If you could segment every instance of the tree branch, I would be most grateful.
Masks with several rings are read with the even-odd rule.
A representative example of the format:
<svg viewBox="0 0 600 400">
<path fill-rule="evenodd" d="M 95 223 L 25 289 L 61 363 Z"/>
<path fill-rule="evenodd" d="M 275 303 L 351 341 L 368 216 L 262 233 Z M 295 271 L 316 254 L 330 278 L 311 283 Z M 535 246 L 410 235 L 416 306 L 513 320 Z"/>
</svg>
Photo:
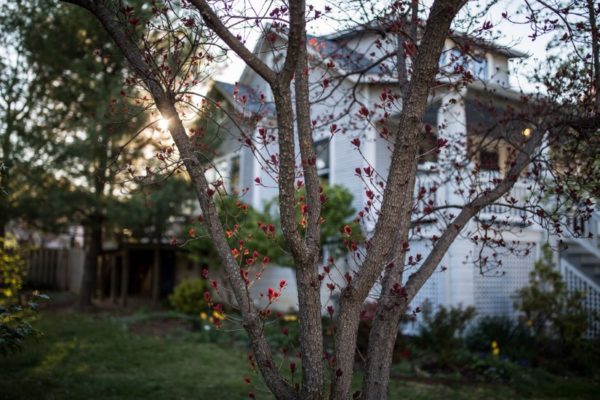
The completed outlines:
<svg viewBox="0 0 600 400">
<path fill-rule="evenodd" d="M 245 47 L 245 45 L 236 37 L 229 30 L 221 21 L 217 15 L 208 4 L 205 0 L 189 0 L 198 10 L 203 19 L 209 28 L 222 40 L 251 68 L 271 85 L 277 84 L 277 74 L 263 62 L 258 57 Z"/>
</svg>

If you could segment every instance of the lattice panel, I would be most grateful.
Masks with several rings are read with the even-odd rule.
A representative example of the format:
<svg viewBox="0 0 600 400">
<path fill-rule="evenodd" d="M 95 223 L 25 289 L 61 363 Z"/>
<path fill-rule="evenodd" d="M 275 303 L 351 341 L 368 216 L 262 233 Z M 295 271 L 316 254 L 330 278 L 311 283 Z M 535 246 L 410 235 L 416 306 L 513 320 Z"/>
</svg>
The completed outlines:
<svg viewBox="0 0 600 400">
<path fill-rule="evenodd" d="M 432 276 L 425 284 L 410 304 L 411 309 L 421 306 L 423 302 L 427 299 L 431 302 L 434 309 L 441 303 L 443 296 L 441 292 L 442 288 L 442 283 L 443 273 L 438 269 L 433 274 Z M 420 253 L 424 260 L 431 250 L 430 245 L 425 241 L 419 240 L 421 241 L 411 241 L 409 255 L 415 257 Z M 403 281 L 405 283 L 409 276 L 420 267 L 420 264 L 411 268 L 405 272 Z"/>
<path fill-rule="evenodd" d="M 569 268 L 565 268 L 563 263 L 563 278 L 569 291 L 579 291 L 585 293 L 586 296 L 583 305 L 585 309 L 591 312 L 598 312 L 600 309 L 600 292 L 597 287 L 594 286 L 582 278 L 576 273 Z M 589 324 L 590 327 L 587 333 L 587 336 L 592 337 L 596 337 L 600 336 L 600 323 L 590 315 Z"/>
<path fill-rule="evenodd" d="M 482 275 L 478 268 L 474 268 L 475 292 L 475 305 L 480 316 L 487 315 L 501 315 L 505 316 L 516 317 L 516 312 L 514 309 L 514 303 L 516 291 L 529 284 L 529 274 L 533 270 L 536 259 L 536 248 L 532 247 L 528 254 L 515 254 L 511 253 L 503 254 L 498 257 L 502 261 L 502 265 Z M 491 250 L 485 249 L 482 255 L 490 257 L 493 255 Z M 532 243 L 522 243 L 518 248 L 522 249 L 532 245 Z"/>
</svg>

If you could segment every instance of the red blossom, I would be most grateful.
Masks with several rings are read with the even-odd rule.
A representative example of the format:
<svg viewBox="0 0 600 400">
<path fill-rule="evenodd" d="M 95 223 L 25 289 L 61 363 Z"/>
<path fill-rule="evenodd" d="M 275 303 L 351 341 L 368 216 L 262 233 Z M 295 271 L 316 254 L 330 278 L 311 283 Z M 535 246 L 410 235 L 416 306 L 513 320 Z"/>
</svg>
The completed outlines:
<svg viewBox="0 0 600 400">
<path fill-rule="evenodd" d="M 351 235 L 352 233 L 352 229 L 349 225 L 345 225 L 342 229 L 342 233 L 346 235 Z"/>
<path fill-rule="evenodd" d="M 279 297 L 279 293 L 275 291 L 276 290 L 272 288 L 268 288 L 268 292 L 267 294 L 269 302 L 270 303 L 271 303 Z"/>
<path fill-rule="evenodd" d="M 334 307 L 330 305 L 328 306 L 327 307 L 327 311 L 331 318 L 332 316 L 333 318 L 334 311 Z"/>
</svg>

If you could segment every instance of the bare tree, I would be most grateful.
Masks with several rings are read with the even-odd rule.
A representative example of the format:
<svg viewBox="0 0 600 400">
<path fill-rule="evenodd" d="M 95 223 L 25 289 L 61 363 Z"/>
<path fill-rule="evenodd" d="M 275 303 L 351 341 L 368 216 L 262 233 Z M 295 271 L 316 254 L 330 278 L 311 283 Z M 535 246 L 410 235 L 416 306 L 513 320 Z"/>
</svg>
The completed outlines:
<svg viewBox="0 0 600 400">
<path fill-rule="evenodd" d="M 323 14 L 303 1 L 277 2 L 262 7 L 237 9 L 235 3 L 198 0 L 159 3 L 154 1 L 140 11 L 115 0 L 67 0 L 92 12 L 130 63 L 134 82 L 143 85 L 163 119 L 168 120 L 170 134 L 193 184 L 208 231 L 218 253 L 251 344 L 253 358 L 269 389 L 279 399 L 322 399 L 326 391 L 327 371 L 323 357 L 320 238 L 321 198 L 313 136 L 316 118 L 310 111 L 315 89 L 310 76 L 315 55 L 307 35 L 307 23 Z M 410 302 L 432 275 L 449 248 L 471 220 L 487 207 L 501 200 L 505 206 L 519 206 L 505 197 L 523 173 L 542 183 L 540 172 L 544 150 L 562 133 L 578 129 L 583 134 L 595 134 L 598 128 L 597 104 L 582 117 L 579 102 L 556 114 L 557 97 L 522 96 L 523 112 L 508 111 L 494 114 L 504 127 L 514 120 L 529 122 L 527 135 L 501 136 L 514 148 L 514 156 L 506 163 L 504 175 L 488 179 L 479 177 L 480 165 L 466 167 L 469 154 L 447 161 L 446 168 L 459 172 L 446 174 L 447 180 L 463 180 L 465 176 L 477 177 L 460 192 L 465 202 L 434 207 L 427 203 L 428 192 L 415 191 L 424 117 L 431 93 L 440 87 L 440 59 L 446 39 L 453 37 L 461 54 L 450 57 L 451 73 L 462 78 L 448 84 L 458 93 L 475 78 L 457 60 L 462 57 L 470 57 L 475 45 L 482 49 L 490 44 L 476 36 L 490 29 L 490 23 L 472 16 L 459 16 L 465 0 L 437 0 L 425 8 L 417 2 L 392 2 L 384 15 L 378 14 L 376 2 L 343 2 L 370 17 L 362 24 L 395 44 L 395 51 L 374 56 L 370 63 L 353 71 L 361 80 L 367 71 L 380 66 L 379 80 L 392 77 L 398 84 L 396 93 L 384 92 L 376 110 L 364 106 L 352 91 L 342 112 L 375 127 L 392 142 L 388 176 L 367 169 L 358 171 L 368 185 L 380 188 L 377 195 L 368 189 L 373 200 L 368 211 L 376 220 L 373 230 L 357 252 L 360 267 L 348 274 L 340 290 L 340 301 L 335 313 L 334 354 L 327 357 L 330 374 L 328 396 L 332 399 L 350 399 L 358 328 L 363 305 L 377 283 L 380 287 L 370 338 L 361 399 L 381 399 L 387 396 L 392 351 L 401 317 L 406 313 Z M 208 55 L 185 51 L 187 37 L 181 27 L 193 27 L 202 33 L 193 38 L 234 52 L 268 84 L 275 108 L 277 155 L 269 165 L 277 181 L 282 232 L 295 264 L 298 285 L 302 379 L 299 386 L 292 385 L 279 370 L 263 329 L 264 310 L 258 309 L 249 293 L 248 282 L 236 253 L 238 249 L 229 247 L 226 230 L 220 222 L 215 202 L 218 185 L 207 180 L 204 172 L 211 166 L 197 148 L 181 120 L 192 89 L 186 71 L 194 71 L 194 60 L 205 60 Z M 402 273 L 416 262 L 408 254 L 409 240 L 416 230 L 413 217 L 422 202 L 427 209 L 423 214 L 440 214 L 440 235 L 433 238 L 430 252 L 406 280 Z M 242 27 L 257 26 L 274 43 L 273 52 L 283 50 L 283 61 L 275 68 L 245 46 Z M 533 217 L 546 218 L 548 230 L 556 231 L 562 223 L 556 212 L 544 213 L 541 198 L 521 207 Z M 467 232 L 472 239 L 490 245 L 502 245 L 501 239 L 489 238 L 497 223 L 476 222 L 482 233 Z M 593 61 L 598 58 L 596 10 L 589 2 Z M 306 194 L 302 201 L 303 223 L 298 223 L 297 177 L 301 175 Z M 597 101 L 598 64 L 593 62 L 588 87 Z M 559 19 L 564 12 L 539 2 L 539 9 L 529 8 L 531 15 L 554 11 Z M 451 147 L 459 145 L 438 140 L 429 151 L 451 153 Z M 472 35 L 458 35 L 452 26 L 460 19 Z M 396 107 L 399 113 L 391 125 L 385 108 Z M 339 86 L 323 78 L 319 83 L 325 99 L 325 89 Z M 172 36 L 162 35 L 155 22 L 162 19 Z M 492 124 L 484 128 L 492 140 L 500 140 Z M 569 204 L 585 204 L 586 196 L 571 196 Z M 252 133 L 246 137 L 248 146 L 256 146 Z M 450 107 L 461 97 L 457 96 L 443 104 Z M 356 149 L 360 152 L 360 138 L 353 139 Z M 533 171 L 523 172 L 533 161 Z M 167 20 L 166 14 L 178 16 Z M 589 206 L 579 209 L 589 213 Z M 275 47 L 283 39 L 284 46 Z M 586 56 L 581 59 L 589 67 Z M 330 125 L 335 117 L 326 120 Z"/>
</svg>

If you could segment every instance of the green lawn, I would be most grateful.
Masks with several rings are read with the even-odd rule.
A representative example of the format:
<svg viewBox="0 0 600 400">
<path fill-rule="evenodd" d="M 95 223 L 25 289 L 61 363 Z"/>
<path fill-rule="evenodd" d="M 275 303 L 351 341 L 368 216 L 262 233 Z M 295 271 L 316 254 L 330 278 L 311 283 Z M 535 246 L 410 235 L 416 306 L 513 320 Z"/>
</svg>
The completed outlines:
<svg viewBox="0 0 600 400">
<path fill-rule="evenodd" d="M 240 347 L 213 344 L 201 341 L 198 334 L 189 333 L 166 338 L 134 334 L 127 331 L 124 319 L 103 315 L 83 316 L 75 314 L 53 313 L 41 317 L 34 325 L 44 332 L 44 337 L 28 341 L 24 350 L 5 358 L 0 358 L 0 399 L 235 399 L 247 399 L 248 390 L 254 390 L 258 399 L 270 399 L 259 377 L 251 372 L 246 359 L 246 352 Z M 600 385 L 587 381 L 528 374 L 517 380 L 512 388 L 506 385 L 436 385 L 420 383 L 393 381 L 390 399 L 501 399 L 536 398 L 592 399 L 600 398 Z M 250 389 L 242 380 L 245 375 L 250 376 L 256 385 Z"/>
</svg>

